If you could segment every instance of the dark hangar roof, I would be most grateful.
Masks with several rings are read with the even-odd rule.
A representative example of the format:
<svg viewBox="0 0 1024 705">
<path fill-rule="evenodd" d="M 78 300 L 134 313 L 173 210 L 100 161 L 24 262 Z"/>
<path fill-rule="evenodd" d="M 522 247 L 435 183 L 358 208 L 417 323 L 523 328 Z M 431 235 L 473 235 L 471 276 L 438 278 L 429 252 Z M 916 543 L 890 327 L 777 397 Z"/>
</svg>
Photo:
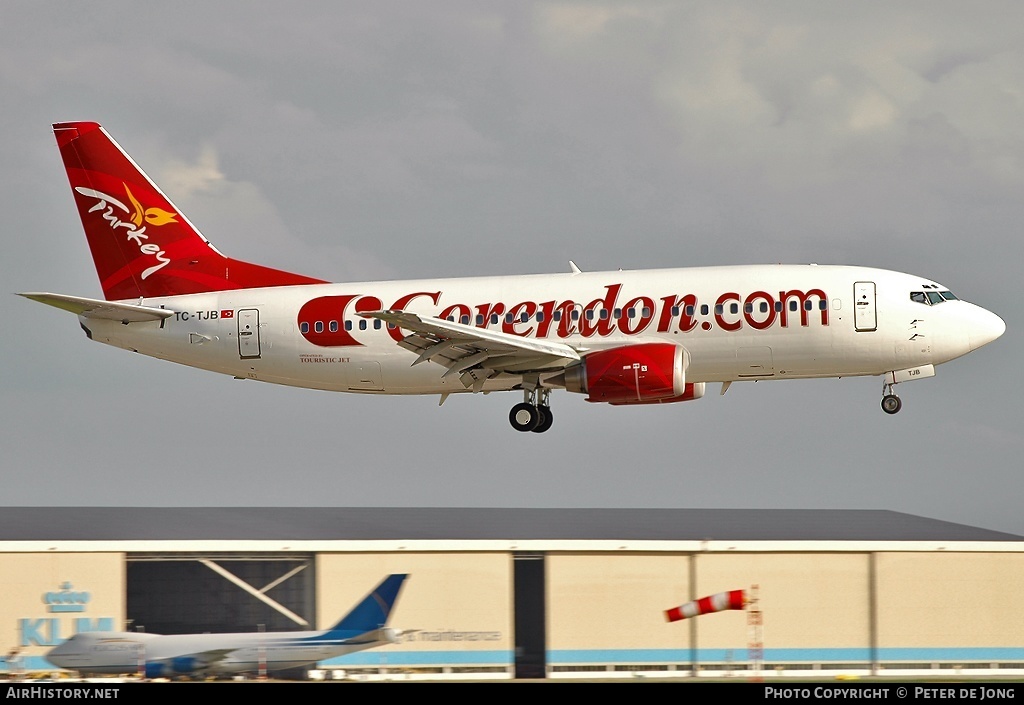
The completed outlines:
<svg viewBox="0 0 1024 705">
<path fill-rule="evenodd" d="M 885 510 L 697 509 L 638 509 L 414 508 L 113 507 L 0 507 L 0 541 L 279 540 L 455 540 L 459 541 L 490 540 L 773 541 L 1023 541 L 1021 536 Z"/>
</svg>

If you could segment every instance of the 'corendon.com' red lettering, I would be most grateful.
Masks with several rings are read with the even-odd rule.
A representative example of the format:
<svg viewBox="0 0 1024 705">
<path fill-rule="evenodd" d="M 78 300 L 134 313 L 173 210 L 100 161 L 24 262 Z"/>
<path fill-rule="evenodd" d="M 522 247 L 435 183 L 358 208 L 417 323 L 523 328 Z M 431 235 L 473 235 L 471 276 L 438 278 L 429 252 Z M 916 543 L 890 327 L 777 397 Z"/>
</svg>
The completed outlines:
<svg viewBox="0 0 1024 705">
<path fill-rule="evenodd" d="M 495 328 L 508 335 L 540 338 L 607 337 L 617 334 L 639 336 L 654 325 L 656 332 L 690 332 L 697 328 L 710 330 L 716 327 L 731 333 L 747 327 L 765 331 L 774 326 L 788 328 L 799 310 L 799 326 L 810 326 L 812 312 L 817 310 L 821 326 L 829 326 L 828 297 L 822 289 L 779 291 L 777 297 L 766 291 L 755 291 L 745 296 L 732 291 L 721 294 L 711 306 L 699 306 L 697 295 L 635 296 L 620 304 L 622 284 L 606 285 L 603 294 L 584 304 L 570 300 L 537 302 L 521 301 L 510 305 L 500 302 L 442 304 L 443 292 L 415 292 L 403 295 L 388 306 L 377 296 L 354 294 L 319 297 L 304 303 L 298 312 L 297 321 L 301 336 L 318 347 L 360 346 L 355 334 L 374 335 L 373 329 L 357 330 L 350 322 L 364 320 L 357 314 L 381 310 L 409 310 L 483 328 Z M 387 326 L 387 334 L 397 342 L 407 335 L 400 329 Z"/>
</svg>

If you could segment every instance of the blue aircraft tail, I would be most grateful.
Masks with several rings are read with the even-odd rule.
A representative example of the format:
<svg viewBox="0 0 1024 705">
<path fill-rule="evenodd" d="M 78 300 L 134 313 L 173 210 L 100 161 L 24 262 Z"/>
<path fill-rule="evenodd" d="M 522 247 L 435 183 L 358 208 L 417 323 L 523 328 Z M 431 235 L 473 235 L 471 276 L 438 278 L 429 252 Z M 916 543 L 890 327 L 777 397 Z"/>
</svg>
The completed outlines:
<svg viewBox="0 0 1024 705">
<path fill-rule="evenodd" d="M 383 628 L 387 623 L 390 612 L 407 577 L 407 574 L 392 574 L 387 577 L 356 606 L 335 625 L 329 630 L 328 635 L 355 635 Z"/>
</svg>

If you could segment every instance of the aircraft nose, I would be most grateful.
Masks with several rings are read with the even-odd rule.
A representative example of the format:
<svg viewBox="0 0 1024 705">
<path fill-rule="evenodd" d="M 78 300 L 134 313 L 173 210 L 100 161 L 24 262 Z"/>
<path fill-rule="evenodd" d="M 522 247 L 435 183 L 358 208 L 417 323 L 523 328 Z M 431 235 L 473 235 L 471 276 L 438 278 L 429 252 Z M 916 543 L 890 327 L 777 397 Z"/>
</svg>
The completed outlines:
<svg viewBox="0 0 1024 705">
<path fill-rule="evenodd" d="M 68 651 L 67 643 L 57 646 L 46 653 L 45 658 L 51 663 L 59 667 L 65 667 L 67 661 L 65 657 Z"/>
<path fill-rule="evenodd" d="M 999 316 L 985 309 L 977 308 L 972 318 L 968 336 L 970 349 L 975 350 L 997 339 L 1004 333 L 1006 328 L 1005 323 Z"/>
</svg>

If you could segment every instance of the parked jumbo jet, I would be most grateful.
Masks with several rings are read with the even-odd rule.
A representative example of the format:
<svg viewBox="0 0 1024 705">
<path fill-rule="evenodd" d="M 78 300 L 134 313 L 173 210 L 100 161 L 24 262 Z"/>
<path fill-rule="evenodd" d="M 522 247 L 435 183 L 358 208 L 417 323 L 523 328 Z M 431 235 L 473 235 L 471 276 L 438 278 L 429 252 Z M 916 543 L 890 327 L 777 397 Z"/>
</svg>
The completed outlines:
<svg viewBox="0 0 1024 705">
<path fill-rule="evenodd" d="M 47 653 L 46 658 L 56 666 L 86 674 L 120 674 L 144 671 L 147 678 L 185 676 L 222 675 L 258 671 L 262 666 L 269 670 L 289 669 L 362 650 L 397 642 L 396 631 L 385 626 L 407 574 L 394 574 L 389 576 L 333 627 L 324 631 L 165 635 L 131 632 L 80 632 Z"/>
<path fill-rule="evenodd" d="M 510 423 L 519 431 L 545 432 L 552 424 L 550 393 L 557 388 L 587 395 L 587 401 L 623 405 L 681 402 L 702 398 L 707 382 L 722 382 L 722 394 L 735 381 L 882 376 L 882 409 L 893 415 L 902 405 L 893 388 L 897 383 L 933 376 L 935 365 L 960 357 L 1000 337 L 1005 322 L 989 311 L 958 299 L 945 285 L 914 275 L 861 267 L 801 265 L 732 266 L 639 271 L 583 272 L 570 261 L 571 273 L 542 275 L 336 284 L 232 259 L 218 252 L 97 123 L 75 122 L 53 126 L 106 300 L 46 293 L 21 295 L 75 313 L 88 338 L 147 355 L 246 379 L 325 390 L 383 394 L 438 394 L 442 403 L 452 392 L 522 391 L 524 401 L 511 408 Z"/>
</svg>

